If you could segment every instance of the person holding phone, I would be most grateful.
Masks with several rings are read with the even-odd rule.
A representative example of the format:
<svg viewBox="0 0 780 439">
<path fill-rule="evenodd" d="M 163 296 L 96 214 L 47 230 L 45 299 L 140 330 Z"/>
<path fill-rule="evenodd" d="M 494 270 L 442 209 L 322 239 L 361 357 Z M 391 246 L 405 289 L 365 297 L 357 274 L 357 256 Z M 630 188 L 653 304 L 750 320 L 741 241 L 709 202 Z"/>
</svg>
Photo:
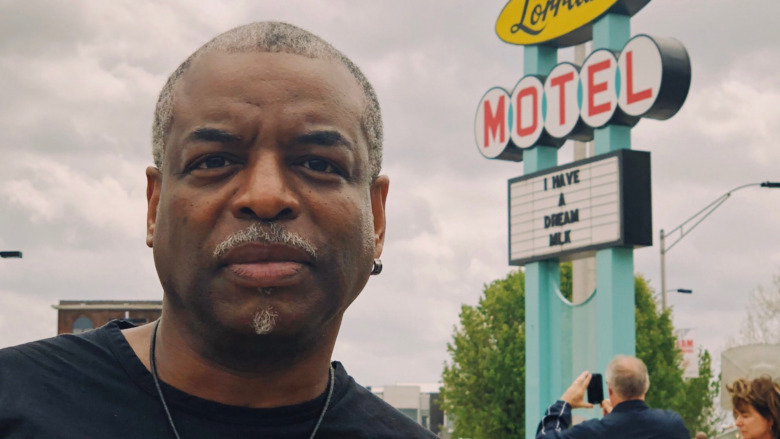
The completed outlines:
<svg viewBox="0 0 780 439">
<path fill-rule="evenodd" d="M 579 375 L 559 399 L 548 408 L 538 427 L 536 435 L 537 439 L 557 438 L 576 439 L 598 438 L 603 439 L 619 438 L 646 439 L 689 439 L 690 435 L 679 414 L 669 410 L 651 409 L 644 402 L 649 386 L 649 377 L 646 366 L 640 359 L 630 356 L 618 355 L 609 363 L 606 372 L 609 399 L 603 399 L 603 389 L 600 375 L 586 371 Z M 592 419 L 572 427 L 571 410 L 575 408 L 592 408 L 596 404 L 601 404 L 603 419 Z M 589 386 L 593 382 L 598 384 Z"/>
</svg>

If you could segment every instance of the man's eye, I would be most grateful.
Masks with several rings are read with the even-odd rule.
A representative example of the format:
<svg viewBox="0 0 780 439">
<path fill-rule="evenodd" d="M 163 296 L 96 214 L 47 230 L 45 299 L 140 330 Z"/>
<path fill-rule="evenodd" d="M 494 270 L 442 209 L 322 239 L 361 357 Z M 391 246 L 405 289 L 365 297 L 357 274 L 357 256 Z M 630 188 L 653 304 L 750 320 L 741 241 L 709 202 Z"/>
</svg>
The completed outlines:
<svg viewBox="0 0 780 439">
<path fill-rule="evenodd" d="M 321 159 L 309 159 L 303 162 L 303 166 L 316 172 L 333 173 L 337 172 L 336 168 L 326 161 Z"/>
<path fill-rule="evenodd" d="M 198 169 L 210 169 L 219 168 L 227 166 L 231 164 L 231 162 L 225 158 L 220 156 L 212 156 L 204 159 L 195 167 Z"/>
</svg>

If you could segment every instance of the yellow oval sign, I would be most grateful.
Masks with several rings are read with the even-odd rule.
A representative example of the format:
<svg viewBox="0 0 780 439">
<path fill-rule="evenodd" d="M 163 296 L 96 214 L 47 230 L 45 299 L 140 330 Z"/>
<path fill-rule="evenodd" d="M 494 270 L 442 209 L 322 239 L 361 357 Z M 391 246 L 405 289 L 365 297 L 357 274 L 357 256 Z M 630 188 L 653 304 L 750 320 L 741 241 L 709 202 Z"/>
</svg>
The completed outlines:
<svg viewBox="0 0 780 439">
<path fill-rule="evenodd" d="M 496 23 L 496 31 L 499 37 L 507 43 L 521 45 L 532 45 L 550 41 L 559 46 L 567 46 L 581 43 L 590 39 L 592 33 L 589 25 L 606 12 L 614 12 L 631 16 L 651 0 L 510 0 L 503 9 Z"/>
</svg>

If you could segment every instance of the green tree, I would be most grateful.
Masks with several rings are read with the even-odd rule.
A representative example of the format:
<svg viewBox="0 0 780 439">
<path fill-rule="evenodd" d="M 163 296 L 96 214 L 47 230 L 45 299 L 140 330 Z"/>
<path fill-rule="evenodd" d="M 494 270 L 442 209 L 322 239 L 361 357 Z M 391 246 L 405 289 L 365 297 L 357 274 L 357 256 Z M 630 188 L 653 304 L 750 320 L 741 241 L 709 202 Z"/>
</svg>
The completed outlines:
<svg viewBox="0 0 780 439">
<path fill-rule="evenodd" d="M 444 367 L 441 401 L 446 412 L 455 419 L 454 437 L 502 439 L 524 437 L 524 274 L 515 270 L 504 279 L 494 281 L 485 287 L 483 295 L 476 306 L 462 306 L 459 326 L 455 328 L 452 342 L 447 345 L 452 360 Z M 679 412 L 691 432 L 702 431 L 712 436 L 717 422 L 713 403 L 720 384 L 713 377 L 710 354 L 706 351 L 699 353 L 699 378 L 684 380 L 680 368 L 681 356 L 676 346 L 670 311 L 659 311 L 651 289 L 643 277 L 637 276 L 635 280 L 637 346 L 637 356 L 647 364 L 651 380 L 651 389 L 647 397 L 649 406 L 668 408 Z M 561 264 L 561 289 L 564 296 L 571 298 L 571 264 Z"/>
<path fill-rule="evenodd" d="M 515 271 L 503 279 L 495 281 L 485 287 L 483 295 L 475 307 L 462 305 L 460 317 L 460 327 L 456 328 L 452 343 L 447 345 L 453 361 L 446 366 L 443 375 L 444 386 L 440 395 L 444 410 L 455 419 L 454 437 L 479 439 L 484 438 L 499 439 L 524 437 L 524 383 L 525 365 L 523 272 Z"/>
<path fill-rule="evenodd" d="M 651 384 L 646 400 L 647 404 L 652 407 L 667 408 L 678 412 L 682 417 L 691 434 L 702 431 L 710 437 L 715 435 L 719 421 L 714 404 L 721 383 L 715 378 L 711 367 L 711 355 L 705 350 L 698 354 L 699 378 L 684 379 L 681 367 L 682 357 L 676 345 L 670 310 L 660 311 L 652 290 L 644 277 L 638 274 L 635 278 L 636 334 L 636 346 L 637 356 L 644 361 L 648 368 Z"/>
</svg>

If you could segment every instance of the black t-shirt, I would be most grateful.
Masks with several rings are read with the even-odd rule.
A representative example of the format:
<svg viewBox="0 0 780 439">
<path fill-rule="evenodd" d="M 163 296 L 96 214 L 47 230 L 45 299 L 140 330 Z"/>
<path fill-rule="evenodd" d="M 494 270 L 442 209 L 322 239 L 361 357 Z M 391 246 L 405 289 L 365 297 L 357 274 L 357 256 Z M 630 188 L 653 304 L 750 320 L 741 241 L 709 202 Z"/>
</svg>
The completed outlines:
<svg viewBox="0 0 780 439">
<path fill-rule="evenodd" d="M 157 394 L 151 374 L 137 357 L 120 330 L 133 326 L 124 322 L 114 321 L 98 329 L 77 335 L 65 335 L 0 350 L 0 438 L 75 439 L 112 437 L 117 438 L 174 438 L 173 433 Z M 206 438 L 308 438 L 320 414 L 326 398 L 325 393 L 313 400 L 298 405 L 264 409 L 231 406 L 195 397 L 161 382 L 161 386 L 181 439 Z M 435 438 L 435 436 L 355 382 L 339 362 L 334 362 L 335 384 L 330 406 L 315 438 Z"/>
</svg>

